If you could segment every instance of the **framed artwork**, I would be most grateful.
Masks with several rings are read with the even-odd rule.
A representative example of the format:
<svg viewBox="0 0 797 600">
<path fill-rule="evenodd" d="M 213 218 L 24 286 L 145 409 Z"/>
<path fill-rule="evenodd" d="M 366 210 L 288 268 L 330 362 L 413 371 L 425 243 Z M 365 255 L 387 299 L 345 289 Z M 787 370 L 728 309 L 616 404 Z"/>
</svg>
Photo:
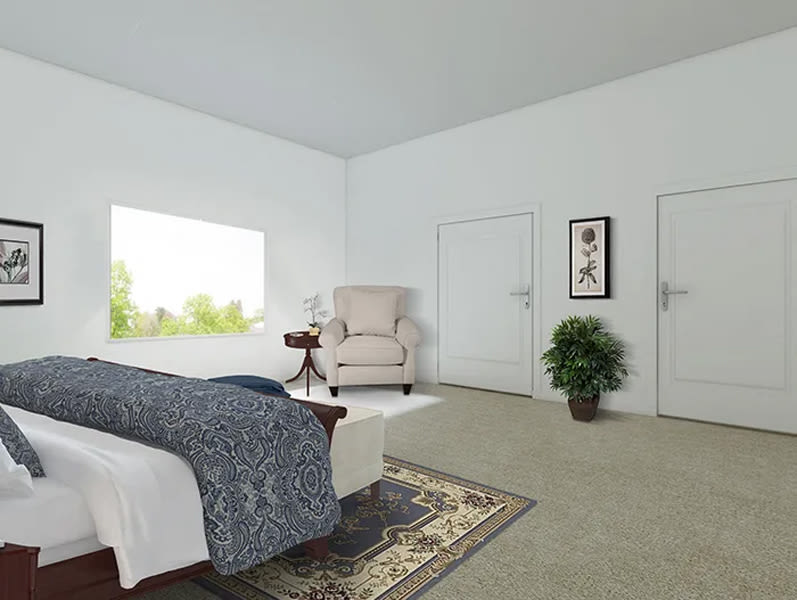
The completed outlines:
<svg viewBox="0 0 797 600">
<path fill-rule="evenodd" d="M 570 220 L 570 273 L 569 294 L 571 299 L 604 298 L 610 298 L 610 217 L 600 217 L 598 218 Z"/>
<path fill-rule="evenodd" d="M 0 219 L 0 305 L 28 305 L 43 304 L 43 224 L 4 219 Z"/>
</svg>

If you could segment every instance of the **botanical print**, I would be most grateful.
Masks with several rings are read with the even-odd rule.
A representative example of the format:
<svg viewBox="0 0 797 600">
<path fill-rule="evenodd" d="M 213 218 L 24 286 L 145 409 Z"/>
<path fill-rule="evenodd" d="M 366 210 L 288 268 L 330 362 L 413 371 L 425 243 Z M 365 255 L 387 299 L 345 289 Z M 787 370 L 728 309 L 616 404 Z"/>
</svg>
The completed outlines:
<svg viewBox="0 0 797 600">
<path fill-rule="evenodd" d="M 609 298 L 609 217 L 602 218 L 574 220 L 570 221 L 570 297 Z"/>
<path fill-rule="evenodd" d="M 21 241 L 0 239 L 0 284 L 28 284 L 30 275 L 29 270 L 29 243 Z"/>
<path fill-rule="evenodd" d="M 43 304 L 43 224 L 0 218 L 0 306 Z"/>
<path fill-rule="evenodd" d="M 586 259 L 586 264 L 578 270 L 580 275 L 577 284 L 585 284 L 588 291 L 591 287 L 591 283 L 598 287 L 598 281 L 595 274 L 597 267 L 597 261 L 592 258 L 592 254 L 598 251 L 598 245 L 595 243 L 596 235 L 594 227 L 584 227 L 581 232 L 579 237 L 584 245 L 581 249 L 581 253 Z"/>
</svg>

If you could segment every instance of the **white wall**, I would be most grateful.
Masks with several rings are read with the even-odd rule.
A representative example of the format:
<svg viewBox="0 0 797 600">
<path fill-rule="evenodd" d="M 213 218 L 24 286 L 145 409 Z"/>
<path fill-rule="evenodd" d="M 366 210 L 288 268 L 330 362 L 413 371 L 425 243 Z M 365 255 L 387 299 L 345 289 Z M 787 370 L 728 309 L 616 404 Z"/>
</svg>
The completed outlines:
<svg viewBox="0 0 797 600">
<path fill-rule="evenodd" d="M 407 312 L 417 318 L 425 337 L 419 357 L 419 378 L 432 382 L 436 376 L 436 243 L 431 225 L 436 216 L 454 215 L 525 203 L 540 203 L 542 224 L 542 333 L 546 344 L 551 327 L 567 314 L 598 313 L 628 342 L 633 373 L 624 391 L 605 398 L 602 404 L 609 408 L 651 414 L 656 413 L 656 304 L 657 264 L 656 193 L 664 187 L 689 187 L 691 181 L 723 180 L 746 172 L 776 169 L 797 172 L 797 28 L 786 32 L 706 55 L 353 159 L 348 164 L 347 231 L 347 278 L 349 283 L 398 284 L 412 288 Z M 612 300 L 568 300 L 568 218 L 612 216 Z M 729 243 L 741 248 L 755 240 L 745 239 L 744 232 L 729 232 Z M 539 396 L 552 399 L 558 397 L 545 386 Z"/>
<path fill-rule="evenodd" d="M 281 333 L 306 326 L 300 300 L 318 289 L 331 306 L 331 289 L 344 279 L 345 163 L 340 159 L 5 51 L 0 51 L 0 217 L 45 223 L 45 306 L 0 307 L 0 363 L 48 354 L 97 355 L 119 361 L 199 376 L 238 372 L 264 374 L 280 379 L 294 374 L 302 359 L 300 351 L 284 348 Z M 266 231 L 268 243 L 266 335 L 107 343 L 109 230 L 108 207 L 110 202 Z"/>
</svg>

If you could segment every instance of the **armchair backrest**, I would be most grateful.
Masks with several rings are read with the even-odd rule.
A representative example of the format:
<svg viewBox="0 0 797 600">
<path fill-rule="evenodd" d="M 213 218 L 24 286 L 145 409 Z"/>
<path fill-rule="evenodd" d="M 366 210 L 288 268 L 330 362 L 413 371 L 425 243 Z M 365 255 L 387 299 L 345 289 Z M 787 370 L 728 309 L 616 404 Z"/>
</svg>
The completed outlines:
<svg viewBox="0 0 797 600">
<path fill-rule="evenodd" d="M 405 315 L 406 297 L 406 288 L 397 286 L 374 286 L 363 285 L 359 286 L 342 286 L 334 289 L 333 296 L 336 317 L 346 323 L 349 316 L 349 304 L 350 292 L 354 289 L 377 292 L 382 291 L 394 291 L 398 294 L 397 305 L 397 313 L 396 318 L 399 319 Z"/>
</svg>

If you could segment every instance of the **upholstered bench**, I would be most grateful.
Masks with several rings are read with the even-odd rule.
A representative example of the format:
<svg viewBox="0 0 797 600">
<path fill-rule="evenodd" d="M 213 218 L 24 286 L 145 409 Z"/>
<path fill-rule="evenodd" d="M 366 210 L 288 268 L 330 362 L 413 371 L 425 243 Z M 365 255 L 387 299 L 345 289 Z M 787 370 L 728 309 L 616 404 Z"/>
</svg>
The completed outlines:
<svg viewBox="0 0 797 600">
<path fill-rule="evenodd" d="M 346 406 L 348 412 L 346 417 L 338 421 L 333 433 L 330 453 L 333 473 L 333 484 L 338 497 L 343 498 L 366 487 L 370 486 L 372 498 L 379 498 L 379 485 L 383 472 L 384 434 L 384 416 L 380 411 L 354 406 Z M 325 404 L 331 403 L 314 400 L 314 402 Z"/>
</svg>

